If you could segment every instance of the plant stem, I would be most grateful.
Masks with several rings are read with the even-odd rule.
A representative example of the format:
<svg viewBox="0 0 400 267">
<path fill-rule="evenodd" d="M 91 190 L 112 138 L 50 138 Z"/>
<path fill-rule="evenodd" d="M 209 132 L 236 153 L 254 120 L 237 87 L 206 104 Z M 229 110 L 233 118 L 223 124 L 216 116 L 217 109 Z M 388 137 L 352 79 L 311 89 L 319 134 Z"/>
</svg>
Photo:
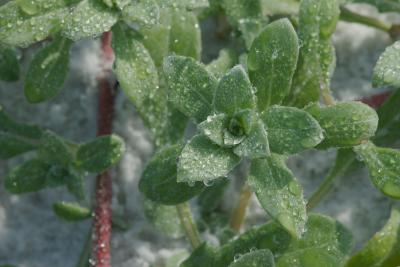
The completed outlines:
<svg viewBox="0 0 400 267">
<path fill-rule="evenodd" d="M 246 210 L 249 203 L 252 195 L 252 191 L 248 184 L 245 184 L 242 188 L 240 194 L 239 200 L 232 214 L 230 222 L 230 227 L 237 232 L 239 232 L 244 221 L 245 216 L 246 214 Z"/>
<path fill-rule="evenodd" d="M 348 9 L 342 6 L 341 8 L 341 12 L 340 19 L 349 22 L 353 22 L 363 24 L 389 33 L 391 28 L 393 26 L 389 24 L 372 17 L 367 16 L 355 13 Z"/>
<path fill-rule="evenodd" d="M 90 254 L 92 238 L 92 228 L 90 228 L 87 235 L 84 246 L 81 252 L 79 260 L 76 266 L 77 267 L 88 267 L 89 263 Z"/>
<path fill-rule="evenodd" d="M 187 201 L 176 206 L 177 208 L 178 214 L 183 227 L 187 237 L 193 249 L 195 249 L 200 246 L 202 242 L 198 231 L 196 226 L 194 222 L 189 203 Z"/>
<path fill-rule="evenodd" d="M 105 171 L 97 176 L 95 194 L 96 203 L 94 213 L 93 228 L 92 265 L 96 267 L 110 267 L 111 265 L 110 244 L 112 216 L 111 206 L 112 196 L 112 184 L 111 177 L 108 171 Z M 113 56 L 111 46 L 111 32 L 105 32 L 102 37 L 102 42 L 103 62 L 105 71 L 98 79 L 99 94 L 98 103 L 98 118 L 97 134 L 98 136 L 111 134 L 112 130 L 112 122 L 114 110 L 114 92 L 108 80 L 108 76 L 109 71 L 106 67 Z"/>
<path fill-rule="evenodd" d="M 329 88 L 326 88 L 322 90 L 322 97 L 324 102 L 327 106 L 331 106 L 335 104 L 335 101 L 333 97 Z"/>
</svg>

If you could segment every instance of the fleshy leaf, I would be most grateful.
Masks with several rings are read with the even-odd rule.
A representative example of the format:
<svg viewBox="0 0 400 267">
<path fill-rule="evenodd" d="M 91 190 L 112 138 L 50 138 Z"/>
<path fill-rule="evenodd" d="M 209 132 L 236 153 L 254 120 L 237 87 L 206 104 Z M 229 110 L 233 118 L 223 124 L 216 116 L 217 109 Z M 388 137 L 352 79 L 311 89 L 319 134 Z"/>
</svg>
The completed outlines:
<svg viewBox="0 0 400 267">
<path fill-rule="evenodd" d="M 370 177 L 375 186 L 384 193 L 384 194 L 394 198 L 400 199 L 400 151 L 393 149 L 376 147 L 373 143 L 369 142 L 368 143 L 362 144 L 354 148 L 354 150 L 360 158 L 365 163 L 368 168 L 370 175 Z"/>
<path fill-rule="evenodd" d="M 42 14 L 49 11 L 69 6 L 70 5 L 79 2 L 79 0 L 16 0 L 17 3 L 19 7 L 25 13 L 29 15 L 33 15 Z"/>
<path fill-rule="evenodd" d="M 294 154 L 302 151 L 306 149 L 312 148 L 319 144 L 323 139 L 323 133 L 322 129 L 316 120 L 311 115 L 304 111 L 294 107 L 273 106 L 262 113 L 262 118 L 268 130 L 268 138 L 270 142 L 270 147 L 273 152 L 280 154 Z"/>
<path fill-rule="evenodd" d="M 66 181 L 66 185 L 69 192 L 73 195 L 74 195 L 76 199 L 80 201 L 85 199 L 85 191 L 84 178 L 82 173 L 73 169 L 69 169 L 69 176 L 67 180 Z"/>
<path fill-rule="evenodd" d="M 253 109 L 255 105 L 255 99 L 251 83 L 245 71 L 241 65 L 238 65 L 233 68 L 226 74 L 220 79 L 218 86 L 215 92 L 213 103 L 214 107 L 217 112 L 221 112 L 231 116 L 237 112 L 244 109 Z"/>
<path fill-rule="evenodd" d="M 318 122 L 324 131 L 324 139 L 319 146 L 320 148 L 337 147 L 347 147 L 357 145 L 373 136 L 377 130 L 378 122 L 378 117 L 375 111 L 367 105 L 360 102 L 342 102 L 333 106 L 321 107 L 317 105 L 312 105 L 306 108 L 306 111 L 310 113 Z"/>
<path fill-rule="evenodd" d="M 237 155 L 241 157 L 257 158 L 269 156 L 270 154 L 269 144 L 267 132 L 264 127 L 264 124 L 258 119 L 256 119 L 251 128 L 250 132 L 241 143 L 236 146 L 233 151 Z"/>
<path fill-rule="evenodd" d="M 286 166 L 282 157 L 275 154 L 272 154 L 266 158 L 253 160 L 251 166 L 250 174 L 248 178 L 248 183 L 255 193 L 262 206 L 272 218 L 278 222 L 294 237 L 299 238 L 305 230 L 305 226 L 307 218 L 306 211 L 306 204 L 303 197 L 303 190 L 290 170 Z"/>
<path fill-rule="evenodd" d="M 69 50 L 72 43 L 70 40 L 63 38 L 56 38 L 52 43 L 37 53 L 33 59 L 30 65 L 26 76 L 24 89 L 27 100 L 31 103 L 37 103 L 48 100 L 56 96 L 62 88 L 68 72 L 69 62 Z"/>
<path fill-rule="evenodd" d="M 218 145 L 220 146 L 224 146 L 224 130 L 226 129 L 228 122 L 227 116 L 225 114 L 221 113 L 221 114 L 212 115 L 208 116 L 206 120 L 199 124 L 198 125 L 199 130 L 213 142 Z"/>
<path fill-rule="evenodd" d="M 215 77 L 206 71 L 205 67 L 191 58 L 180 56 L 169 56 L 164 61 L 163 67 L 169 87 L 169 99 L 174 105 L 178 109 L 187 116 L 195 119 L 199 122 L 204 121 L 212 111 L 212 103 L 215 90 L 217 86 L 217 81 Z"/>
<path fill-rule="evenodd" d="M 62 34 L 70 39 L 76 41 L 88 37 L 94 37 L 99 35 L 111 29 L 112 26 L 117 22 L 119 15 L 117 11 L 109 8 L 105 5 L 99 1 L 95 0 L 83 0 L 71 10 L 69 14 L 65 18 L 64 22 L 62 25 Z"/>
<path fill-rule="evenodd" d="M 204 8 L 205 8 L 209 6 L 209 4 L 208 0 L 157 0 L 162 7 L 184 8 L 191 10 L 191 9 Z"/>
<path fill-rule="evenodd" d="M 227 176 L 230 171 L 240 162 L 240 158 L 234 154 L 228 149 L 222 148 L 214 144 L 206 137 L 202 135 L 197 135 L 189 141 L 184 148 L 179 159 L 178 168 L 178 176 L 177 178 L 178 182 L 187 182 L 190 184 L 198 181 L 209 182 L 218 178 Z"/>
<path fill-rule="evenodd" d="M 400 210 L 396 208 L 392 208 L 391 215 L 385 226 L 371 238 L 363 248 L 359 251 L 347 262 L 346 267 L 355 267 L 376 266 L 380 266 L 385 260 L 392 252 L 399 253 L 395 251 L 396 247 L 395 246 L 397 242 L 400 242 Z"/>
<path fill-rule="evenodd" d="M 352 247 L 352 237 L 350 232 L 340 223 L 326 216 L 315 214 L 310 214 L 306 226 L 307 230 L 301 239 L 297 240 L 293 240 L 287 252 L 280 256 L 276 262 L 276 267 L 301 267 L 342 266 L 346 258 L 350 254 Z"/>
<path fill-rule="evenodd" d="M 164 149 L 156 153 L 156 154 L 147 165 L 142 175 L 139 185 L 139 190 L 149 199 L 157 203 L 165 205 L 176 205 L 189 200 L 199 193 L 204 189 L 204 185 L 200 183 L 190 186 L 185 183 L 177 183 L 177 160 L 182 150 L 182 145 L 175 145 Z"/>
<path fill-rule="evenodd" d="M 400 87 L 400 67 L 398 64 L 398 58 L 400 58 L 400 41 L 397 42 L 390 46 L 386 48 L 384 52 L 380 57 L 374 69 L 373 80 L 373 86 L 387 86 Z"/>
<path fill-rule="evenodd" d="M 107 136 L 102 136 L 95 139 L 89 142 L 80 145 L 76 155 L 76 162 L 77 166 L 89 172 L 98 173 L 102 172 L 106 170 L 119 161 L 125 151 L 125 147 L 124 143 L 122 139 L 116 135 L 111 135 Z"/>
<path fill-rule="evenodd" d="M 15 136 L 13 136 L 9 134 L 5 134 L 0 132 L 0 159 L 4 159 L 2 160 L 8 159 L 35 149 L 36 147 L 35 145 Z"/>
<path fill-rule="evenodd" d="M 73 161 L 73 157 L 70 151 L 66 142 L 61 138 L 50 131 L 46 131 L 42 136 L 41 143 L 39 149 L 39 156 L 44 162 L 59 164 L 66 167 Z"/>
<path fill-rule="evenodd" d="M 241 19 L 249 18 L 253 18 L 257 19 L 261 18 L 262 14 L 262 8 L 260 0 L 221 0 L 221 4 L 224 10 L 228 17 L 230 23 L 236 27 Z"/>
<path fill-rule="evenodd" d="M 26 162 L 16 167 L 5 177 L 4 184 L 7 191 L 13 194 L 18 194 L 38 191 L 42 189 L 46 186 L 46 175 L 49 169 L 49 165 L 37 159 L 26 161 Z"/>
<path fill-rule="evenodd" d="M 61 218 L 67 221 L 80 221 L 85 220 L 91 217 L 91 210 L 76 203 L 64 202 L 58 202 L 53 204 L 53 210 L 56 215 Z"/>
<path fill-rule="evenodd" d="M 122 17 L 126 22 L 131 23 L 137 23 L 142 26 L 151 26 L 159 23 L 160 11 L 159 7 L 155 1 L 148 0 L 146 3 L 140 2 L 135 2 L 135 4 L 131 4 L 124 7 L 122 11 Z"/>
<path fill-rule="evenodd" d="M 34 125 L 27 124 L 21 123 L 15 121 L 7 115 L 1 105 L 0 107 L 0 131 L 8 132 L 9 133 L 18 135 L 24 137 L 35 139 L 40 139 L 42 135 L 42 130 L 38 127 Z"/>
<path fill-rule="evenodd" d="M 0 47 L 0 80 L 6 81 L 9 82 L 17 81 L 19 79 L 20 73 L 20 69 L 18 60 L 16 54 L 14 50 L 9 48 L 4 48 Z"/>
<path fill-rule="evenodd" d="M 209 63 L 206 67 L 207 71 L 208 71 L 213 74 L 214 74 L 215 77 L 220 78 L 237 62 L 237 56 L 234 50 L 226 49 L 222 49 L 219 53 L 219 54 L 218 58 Z"/>
<path fill-rule="evenodd" d="M 299 47 L 297 35 L 293 27 L 288 19 L 282 19 L 269 24 L 254 41 L 250 50 L 247 61 L 250 79 L 257 90 L 258 108 L 261 112 L 273 104 L 280 104 L 290 91 L 292 80 L 296 67 L 299 51 Z"/>
<path fill-rule="evenodd" d="M 238 21 L 239 25 L 238 26 L 239 30 L 242 34 L 242 36 L 245 42 L 247 49 L 250 49 L 253 42 L 259 35 L 268 23 L 268 19 L 266 18 L 259 19 L 249 18 L 243 18 Z"/>
<path fill-rule="evenodd" d="M 254 251 L 251 251 L 241 256 L 228 266 L 231 267 L 275 267 L 274 258 L 273 254 L 268 250 L 258 250 Z"/>
<path fill-rule="evenodd" d="M 340 14 L 338 0 L 304 0 L 300 2 L 299 23 L 299 40 L 302 44 L 300 51 L 298 67 L 293 78 L 293 82 L 290 96 L 287 98 L 286 103 L 292 106 L 305 107 L 308 103 L 318 101 L 320 97 L 320 91 L 330 91 L 330 79 L 336 64 L 336 60 L 334 48 L 331 42 L 330 37 L 334 31 Z"/>
<path fill-rule="evenodd" d="M 180 10 L 171 10 L 171 22 L 170 35 L 169 50 L 174 53 L 178 55 L 189 57 L 199 60 L 201 51 L 201 36 L 199 22 L 195 14 L 191 12 L 188 12 Z"/>
<path fill-rule="evenodd" d="M 178 238 L 184 235 L 183 229 L 180 222 L 179 217 L 176 206 L 168 206 L 155 203 L 148 199 L 145 199 L 143 204 L 144 206 L 144 212 L 146 217 L 159 232 L 167 236 L 174 238 Z"/>
</svg>

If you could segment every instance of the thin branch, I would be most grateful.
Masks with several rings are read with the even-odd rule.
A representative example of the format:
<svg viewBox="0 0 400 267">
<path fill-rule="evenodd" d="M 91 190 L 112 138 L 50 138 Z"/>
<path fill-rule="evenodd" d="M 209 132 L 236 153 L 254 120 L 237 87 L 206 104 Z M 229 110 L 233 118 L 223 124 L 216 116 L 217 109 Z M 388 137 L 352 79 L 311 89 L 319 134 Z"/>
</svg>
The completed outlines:
<svg viewBox="0 0 400 267">
<path fill-rule="evenodd" d="M 200 246 L 202 242 L 197 228 L 193 220 L 193 219 L 189 203 L 187 201 L 176 206 L 180 220 L 185 232 L 188 239 L 193 249 L 195 249 Z"/>
<path fill-rule="evenodd" d="M 239 200 L 232 214 L 230 222 L 230 227 L 237 232 L 239 232 L 244 221 L 245 216 L 246 214 L 246 210 L 249 203 L 252 195 L 252 191 L 248 184 L 245 184 L 242 188 L 240 194 Z"/>
<path fill-rule="evenodd" d="M 372 17 L 367 16 L 356 13 L 342 6 L 341 9 L 340 7 L 341 11 L 340 19 L 344 21 L 357 23 L 372 27 L 383 31 L 389 33 L 392 27 L 393 26 L 389 24 L 379 20 L 379 19 Z"/>
</svg>

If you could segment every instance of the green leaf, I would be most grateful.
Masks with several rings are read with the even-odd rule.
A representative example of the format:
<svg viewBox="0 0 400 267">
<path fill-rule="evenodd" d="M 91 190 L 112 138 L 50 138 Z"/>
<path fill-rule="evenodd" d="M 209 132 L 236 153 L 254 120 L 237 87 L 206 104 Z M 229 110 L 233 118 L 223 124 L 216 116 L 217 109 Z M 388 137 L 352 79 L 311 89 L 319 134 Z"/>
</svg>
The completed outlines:
<svg viewBox="0 0 400 267">
<path fill-rule="evenodd" d="M 234 50 L 228 49 L 221 49 L 219 53 L 218 58 L 217 58 L 212 61 L 206 66 L 206 70 L 213 74 L 215 77 L 220 78 L 230 69 L 234 66 L 233 65 L 237 62 L 237 56 Z"/>
<path fill-rule="evenodd" d="M 342 266 L 346 258 L 350 254 L 352 247 L 352 237 L 350 232 L 340 223 L 326 216 L 315 214 L 310 214 L 306 226 L 307 230 L 301 239 L 297 240 L 292 240 L 288 250 L 283 255 L 279 256 L 275 266 L 280 267 L 314 267 L 329 266 L 331 267 Z"/>
<path fill-rule="evenodd" d="M 256 119 L 256 115 L 253 110 L 249 109 L 244 109 L 238 111 L 232 116 L 227 124 L 227 128 L 224 131 L 224 145 L 228 147 L 234 146 L 240 144 L 246 137 L 246 135 L 249 135 L 253 124 Z"/>
<path fill-rule="evenodd" d="M 241 157 L 257 158 L 264 157 L 270 155 L 270 151 L 268 137 L 267 132 L 262 121 L 257 118 L 253 123 L 250 132 L 241 143 L 236 146 L 233 151 L 237 155 Z"/>
<path fill-rule="evenodd" d="M 0 17 L 3 17 L 0 21 L 0 44 L 4 44 L 6 46 L 15 46 L 26 47 L 31 44 L 45 39 L 52 33 L 59 31 L 61 27 L 61 21 L 68 13 L 68 8 L 62 8 L 50 11 L 46 13 L 35 16 L 25 16 L 13 0 L 8 3 L 0 8 Z"/>
<path fill-rule="evenodd" d="M 49 131 L 45 131 L 41 139 L 41 143 L 39 149 L 39 157 L 44 161 L 50 163 L 59 164 L 66 167 L 73 161 L 73 156 L 70 151 L 67 143 L 60 137 Z"/>
<path fill-rule="evenodd" d="M 320 91 L 330 91 L 330 79 L 336 63 L 334 48 L 330 40 L 330 37 L 334 31 L 340 14 L 339 5 L 337 0 L 304 0 L 300 2 L 299 27 L 299 38 L 302 45 L 300 49 L 299 63 L 294 77 L 290 96 L 285 101 L 290 105 L 295 105 L 299 107 L 303 107 L 309 103 L 318 101 L 320 97 Z"/>
<path fill-rule="evenodd" d="M 176 10 L 171 10 L 171 22 L 170 35 L 169 50 L 174 53 L 178 55 L 189 57 L 199 60 L 201 52 L 201 36 L 199 23 L 197 18 L 195 14 L 191 12 L 182 11 Z"/>
<path fill-rule="evenodd" d="M 82 173 L 74 169 L 69 168 L 69 175 L 67 180 L 66 178 L 66 183 L 68 191 L 73 195 L 74 195 L 77 200 L 81 201 L 85 199 L 85 191 L 84 178 Z"/>
<path fill-rule="evenodd" d="M 160 9 L 156 2 L 150 0 L 145 3 L 141 2 L 136 3 L 125 6 L 122 12 L 122 19 L 129 23 L 137 23 L 141 26 L 151 26 L 159 23 L 160 15 Z"/>
<path fill-rule="evenodd" d="M 46 186 L 46 175 L 49 169 L 49 165 L 37 159 L 32 159 L 12 169 L 10 173 L 5 177 L 4 184 L 6 190 L 13 194 L 18 194 L 38 191 L 42 189 Z"/>
<path fill-rule="evenodd" d="M 218 146 L 210 142 L 207 137 L 198 134 L 189 141 L 184 148 L 179 159 L 178 166 L 178 173 L 177 182 L 187 182 L 190 184 L 200 180 L 207 183 L 220 177 L 224 177 L 240 162 L 240 158 L 227 149 Z"/>
<path fill-rule="evenodd" d="M 167 236 L 174 238 L 181 238 L 184 234 L 183 229 L 180 222 L 179 217 L 177 210 L 175 206 L 170 206 L 162 205 L 152 202 L 151 200 L 145 199 L 143 204 L 144 206 L 144 212 L 146 217 L 152 224 L 155 228 L 159 232 Z"/>
<path fill-rule="evenodd" d="M 215 264 L 214 260 L 215 254 L 215 249 L 205 243 L 203 243 L 191 253 L 188 259 L 187 259 L 178 266 L 181 267 L 197 267 L 199 263 L 200 263 L 205 266 L 222 267 L 222 265 Z"/>
<path fill-rule="evenodd" d="M 183 8 L 185 8 L 191 10 L 191 9 L 204 8 L 205 8 L 209 6 L 208 0 L 155 0 L 158 1 L 162 8 L 163 7 Z"/>
<path fill-rule="evenodd" d="M 68 72 L 69 62 L 69 50 L 72 44 L 70 40 L 63 38 L 56 38 L 52 43 L 37 53 L 33 59 L 30 65 L 26 76 L 24 89 L 27 100 L 31 103 L 39 103 L 50 99 L 58 95 L 62 88 Z"/>
<path fill-rule="evenodd" d="M 8 48 L 4 48 L 0 47 L 0 80 L 1 80 L 9 82 L 17 81 L 19 79 L 20 75 L 20 68 L 18 60 L 16 55 L 15 50 Z"/>
<path fill-rule="evenodd" d="M 251 251 L 241 256 L 235 261 L 228 266 L 230 267 L 275 267 L 274 258 L 270 250 L 258 250 L 256 251 Z"/>
<path fill-rule="evenodd" d="M 375 186 L 384 193 L 384 194 L 394 198 L 400 199 L 400 151 L 393 149 L 376 147 L 373 143 L 369 142 L 368 143 L 362 144 L 354 148 L 354 150 L 362 161 L 364 161 L 369 171 L 371 179 Z"/>
<path fill-rule="evenodd" d="M 378 116 L 379 118 L 378 129 L 373 139 L 374 143 L 380 146 L 385 146 L 390 145 L 394 143 L 400 139 L 400 110 L 398 107 L 398 103 L 400 103 L 400 90 L 394 90 L 388 98 L 377 110 Z"/>
<path fill-rule="evenodd" d="M 163 67 L 169 87 L 169 99 L 174 105 L 178 109 L 187 116 L 195 119 L 199 122 L 204 121 L 212 111 L 212 103 L 215 90 L 217 86 L 217 80 L 212 74 L 208 73 L 203 65 L 191 58 L 180 56 L 169 56 L 164 61 Z"/>
<path fill-rule="evenodd" d="M 122 139 L 116 135 L 110 135 L 106 136 L 98 137 L 97 138 L 89 142 L 83 144 L 79 146 L 76 156 L 76 162 L 77 166 L 89 172 L 98 173 L 102 172 L 106 170 L 117 163 L 120 159 L 125 151 L 125 147 L 124 143 Z"/>
<path fill-rule="evenodd" d="M 198 125 L 198 129 L 213 142 L 218 145 L 220 146 L 224 146 L 225 145 L 224 140 L 224 130 L 226 129 L 229 122 L 227 117 L 225 114 L 221 113 L 221 114 L 212 115 L 208 116 L 206 120 L 199 124 Z"/>
<path fill-rule="evenodd" d="M 56 215 L 62 219 L 66 220 L 67 221 L 80 221 L 85 220 L 91 217 L 91 210 L 76 203 L 64 202 L 58 202 L 53 204 L 53 210 Z"/>
<path fill-rule="evenodd" d="M 113 29 L 113 39 L 112 44 L 115 54 L 114 72 L 124 92 L 132 103 L 133 102 L 137 110 L 144 121 L 150 129 L 158 145 L 165 143 L 165 132 L 169 125 L 168 119 L 167 94 L 165 90 L 159 86 L 159 79 L 156 67 L 149 53 L 140 41 L 135 39 L 135 32 L 121 24 L 117 24 Z"/>
<path fill-rule="evenodd" d="M 95 0 L 83 0 L 71 10 L 69 14 L 65 17 L 64 22 L 62 26 L 62 34 L 68 38 L 75 41 L 88 37 L 94 37 L 99 35 L 104 32 L 109 31 L 114 24 L 118 21 L 119 13 L 115 10 L 109 8 L 105 5 L 99 1 Z"/>
<path fill-rule="evenodd" d="M 208 185 L 202 192 L 198 197 L 198 202 L 200 209 L 202 215 L 206 215 L 210 213 L 216 209 L 220 203 L 226 190 L 230 183 L 230 180 L 222 178 L 223 179 L 218 179 L 213 183 Z"/>
<path fill-rule="evenodd" d="M 49 164 L 49 168 L 47 173 L 46 176 L 46 187 L 49 187 L 53 188 L 65 185 L 68 180 L 69 180 L 70 176 L 70 174 L 69 169 L 59 165 L 55 164 L 51 165 L 52 164 Z M 42 160 L 41 158 L 38 159 Z"/>
<path fill-rule="evenodd" d="M 262 113 L 262 119 L 268 130 L 268 138 L 270 143 L 270 147 L 273 152 L 280 154 L 293 154 L 298 153 L 306 149 L 312 148 L 319 144 L 323 139 L 323 131 L 319 124 L 311 115 L 304 111 L 294 107 L 273 106 Z"/>
<path fill-rule="evenodd" d="M 324 131 L 324 136 L 325 138 L 319 146 L 320 148 L 337 147 L 347 147 L 357 145 L 373 136 L 377 130 L 378 122 L 378 117 L 375 111 L 367 105 L 360 102 L 342 102 L 333 106 L 321 107 L 317 105 L 312 105 L 306 108 L 306 111 L 310 113 L 318 122 Z"/>
<path fill-rule="evenodd" d="M 213 103 L 214 108 L 217 112 L 221 112 L 231 116 L 241 110 L 246 109 L 254 109 L 255 105 L 255 99 L 251 83 L 245 71 L 241 65 L 238 65 L 233 68 L 220 79 L 218 86 L 215 92 Z"/>
<path fill-rule="evenodd" d="M 375 87 L 382 86 L 387 86 L 400 87 L 400 77 L 399 79 L 400 72 L 400 68 L 398 65 L 398 60 L 400 57 L 400 40 L 392 45 L 386 48 L 384 52 L 380 57 L 374 69 L 373 78 L 373 84 Z"/>
<path fill-rule="evenodd" d="M 396 253 L 395 248 L 396 242 L 400 242 L 400 213 L 399 209 L 393 208 L 391 212 L 391 216 L 385 226 L 370 239 L 363 248 L 359 251 L 347 262 L 346 267 L 353 267 L 376 266 L 380 266 L 385 260 L 392 252 Z"/>
<path fill-rule="evenodd" d="M 247 49 L 250 49 L 253 42 L 259 35 L 268 23 L 269 22 L 268 18 L 255 19 L 253 18 L 243 18 L 238 21 L 239 25 L 238 26 L 239 31 L 241 32 Z"/>
<path fill-rule="evenodd" d="M 36 149 L 35 145 L 23 139 L 13 136 L 9 134 L 5 134 L 0 132 L 0 159 L 6 160 L 19 155 L 30 151 Z"/>
<path fill-rule="evenodd" d="M 34 125 L 26 124 L 17 122 L 10 118 L 5 112 L 1 105 L 0 106 L 0 131 L 2 131 L 18 135 L 29 138 L 36 139 L 40 139 L 40 138 L 42 134 L 42 130 L 38 127 Z"/>
<path fill-rule="evenodd" d="M 29 15 L 33 15 L 42 14 L 48 11 L 49 11 L 69 6 L 70 5 L 79 2 L 79 0 L 16 0 L 16 2 L 23 12 Z"/>
<path fill-rule="evenodd" d="M 260 0 L 221 0 L 221 4 L 224 10 L 228 17 L 230 23 L 236 27 L 237 27 L 240 19 L 253 18 L 257 18 L 255 19 L 261 18 L 262 14 L 262 8 Z"/>
<path fill-rule="evenodd" d="M 261 111 L 274 104 L 280 104 L 289 93 L 298 58 L 299 51 L 299 47 L 297 35 L 293 27 L 288 19 L 282 19 L 269 24 L 254 41 L 250 49 L 247 62 L 248 66 L 250 79 L 257 90 L 258 108 Z"/>
<path fill-rule="evenodd" d="M 142 175 L 139 185 L 139 190 L 149 199 L 157 203 L 165 205 L 176 205 L 189 200 L 199 193 L 204 189 L 204 185 L 200 183 L 190 186 L 185 183 L 177 183 L 177 160 L 182 150 L 182 145 L 175 145 L 164 149 L 156 153 L 156 154 L 147 165 Z"/>
<path fill-rule="evenodd" d="M 305 226 L 307 218 L 306 211 L 306 205 L 303 196 L 303 190 L 290 170 L 286 166 L 282 157 L 272 154 L 266 158 L 253 160 L 251 166 L 250 174 L 248 178 L 248 183 L 255 193 L 262 206 L 272 218 L 278 222 L 294 237 L 299 238 L 305 230 Z"/>
</svg>

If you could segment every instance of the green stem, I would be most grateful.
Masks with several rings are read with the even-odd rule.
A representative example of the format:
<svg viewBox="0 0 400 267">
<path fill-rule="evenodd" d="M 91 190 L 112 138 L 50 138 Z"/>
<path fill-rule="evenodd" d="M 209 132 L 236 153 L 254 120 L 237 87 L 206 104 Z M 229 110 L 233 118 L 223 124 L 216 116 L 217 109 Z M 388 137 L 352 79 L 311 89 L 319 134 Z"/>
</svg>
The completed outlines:
<svg viewBox="0 0 400 267">
<path fill-rule="evenodd" d="M 89 260 L 91 252 L 92 234 L 92 228 L 90 228 L 87 235 L 85 243 L 80 255 L 79 260 L 76 266 L 77 267 L 86 267 L 90 266 L 89 264 Z"/>
<path fill-rule="evenodd" d="M 232 214 L 230 222 L 230 227 L 237 232 L 239 232 L 244 221 L 246 213 L 246 210 L 249 203 L 252 195 L 252 191 L 248 184 L 245 184 L 242 188 L 240 194 L 239 200 Z"/>
<path fill-rule="evenodd" d="M 316 191 L 312 195 L 309 199 L 307 203 L 307 211 L 312 210 L 331 190 L 336 178 L 344 175 L 349 168 L 355 160 L 354 154 L 348 151 L 343 150 L 339 150 L 335 163 Z"/>
<path fill-rule="evenodd" d="M 390 29 L 391 29 L 392 25 L 389 24 L 372 17 L 367 16 L 355 13 L 346 8 L 342 6 L 341 8 L 341 12 L 340 19 L 349 22 L 353 22 L 363 24 L 389 33 Z"/>
<path fill-rule="evenodd" d="M 194 222 L 189 203 L 187 201 L 176 206 L 179 216 L 180 220 L 185 232 L 188 239 L 193 249 L 195 249 L 200 246 L 202 242 L 201 241 L 199 233 L 196 226 Z"/>
</svg>

